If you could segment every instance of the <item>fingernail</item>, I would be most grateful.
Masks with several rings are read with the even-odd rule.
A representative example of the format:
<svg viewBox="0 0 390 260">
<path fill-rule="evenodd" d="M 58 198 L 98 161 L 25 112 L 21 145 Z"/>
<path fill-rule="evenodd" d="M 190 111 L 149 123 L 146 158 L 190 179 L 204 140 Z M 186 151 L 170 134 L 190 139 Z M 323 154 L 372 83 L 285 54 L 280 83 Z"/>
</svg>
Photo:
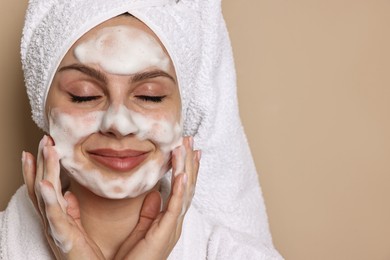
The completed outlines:
<svg viewBox="0 0 390 260">
<path fill-rule="evenodd" d="M 43 146 L 44 145 L 46 145 L 48 140 L 48 136 L 46 135 L 44 135 L 42 139 Z"/>
<path fill-rule="evenodd" d="M 22 151 L 22 159 L 21 159 L 23 164 L 24 164 L 26 159 L 26 155 L 25 151 Z"/>
<path fill-rule="evenodd" d="M 22 160 L 21 158 L 22 162 L 22 171 L 23 179 L 24 183 L 26 183 L 25 168 L 25 164 L 26 158 L 25 151 L 22 151 Z"/>
<path fill-rule="evenodd" d="M 47 137 L 48 136 L 44 135 L 39 144 L 39 148 L 42 149 L 46 143 L 47 141 Z"/>
<path fill-rule="evenodd" d="M 192 136 L 190 136 L 189 139 L 189 144 L 191 148 L 192 149 L 193 149 L 193 145 L 194 141 Z"/>
<path fill-rule="evenodd" d="M 199 162 L 202 156 L 202 151 L 200 150 L 198 150 L 196 154 L 197 155 L 197 159 Z"/>
<path fill-rule="evenodd" d="M 32 162 L 30 158 L 28 158 L 27 154 L 24 150 L 22 153 L 22 165 L 28 165 L 32 163 L 30 162 Z"/>
<path fill-rule="evenodd" d="M 49 135 L 48 137 L 47 135 L 47 144 L 49 144 L 53 146 L 55 145 L 53 138 Z"/>
</svg>

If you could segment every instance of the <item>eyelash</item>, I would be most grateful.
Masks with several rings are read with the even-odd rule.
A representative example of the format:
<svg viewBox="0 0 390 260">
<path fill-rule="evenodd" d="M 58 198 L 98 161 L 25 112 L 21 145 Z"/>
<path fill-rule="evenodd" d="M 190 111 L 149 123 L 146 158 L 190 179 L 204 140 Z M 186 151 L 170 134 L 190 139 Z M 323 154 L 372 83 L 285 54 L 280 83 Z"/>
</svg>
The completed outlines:
<svg viewBox="0 0 390 260">
<path fill-rule="evenodd" d="M 76 103 L 80 103 L 92 101 L 96 100 L 100 98 L 100 96 L 80 96 L 74 95 L 69 93 L 72 102 Z M 153 96 L 139 95 L 135 97 L 143 101 L 148 102 L 159 103 L 163 101 L 163 99 L 167 96 Z"/>
<path fill-rule="evenodd" d="M 135 97 L 143 101 L 150 102 L 159 103 L 163 101 L 163 99 L 167 96 L 149 96 L 143 95 L 139 95 Z"/>
<path fill-rule="evenodd" d="M 80 103 L 92 101 L 96 100 L 100 98 L 100 96 L 77 96 L 69 93 L 70 97 L 71 97 L 71 101 L 75 103 Z"/>
</svg>

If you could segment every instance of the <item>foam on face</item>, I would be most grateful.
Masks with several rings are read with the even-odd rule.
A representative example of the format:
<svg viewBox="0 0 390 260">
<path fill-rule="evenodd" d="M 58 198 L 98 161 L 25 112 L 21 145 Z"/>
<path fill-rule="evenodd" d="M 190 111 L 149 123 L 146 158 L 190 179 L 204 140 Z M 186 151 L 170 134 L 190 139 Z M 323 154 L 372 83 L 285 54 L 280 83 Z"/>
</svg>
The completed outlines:
<svg viewBox="0 0 390 260">
<path fill-rule="evenodd" d="M 159 43 L 150 35 L 145 33 L 141 30 L 136 28 L 124 26 L 115 26 L 103 28 L 97 32 L 96 36 L 88 41 L 82 43 L 75 48 L 74 54 L 79 61 L 85 64 L 96 64 L 109 73 L 121 75 L 130 75 L 151 67 L 156 67 L 165 71 L 169 68 L 170 60 L 163 50 Z"/>
<path fill-rule="evenodd" d="M 80 116 L 75 116 L 63 113 L 55 109 L 52 110 L 49 116 L 50 126 L 50 134 L 55 142 L 55 146 L 59 155 L 62 165 L 73 178 L 81 184 L 96 194 L 103 197 L 115 199 L 135 197 L 153 188 L 168 169 L 167 164 L 170 158 L 170 154 L 173 149 L 181 144 L 182 140 L 181 134 L 181 123 L 174 123 L 163 119 L 157 120 L 127 109 L 126 107 L 120 105 L 119 110 L 111 107 L 106 111 L 101 111 L 93 112 Z M 92 134 L 100 131 L 104 132 L 110 129 L 115 129 L 122 135 L 134 134 L 140 140 L 149 140 L 158 146 L 163 156 L 162 160 L 150 160 L 143 163 L 139 166 L 137 170 L 129 175 L 116 174 L 108 176 L 97 168 L 93 170 L 86 169 L 85 165 L 78 162 L 74 151 L 75 146 L 82 140 Z"/>
</svg>

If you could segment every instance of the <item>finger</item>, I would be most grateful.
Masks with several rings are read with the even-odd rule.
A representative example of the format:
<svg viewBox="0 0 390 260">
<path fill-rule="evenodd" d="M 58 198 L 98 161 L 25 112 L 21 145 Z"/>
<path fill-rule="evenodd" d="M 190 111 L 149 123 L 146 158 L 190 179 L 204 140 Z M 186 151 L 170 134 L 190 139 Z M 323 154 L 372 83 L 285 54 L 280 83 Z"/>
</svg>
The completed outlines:
<svg viewBox="0 0 390 260">
<path fill-rule="evenodd" d="M 185 153 L 185 149 L 183 145 L 181 145 L 173 150 L 172 153 L 172 177 L 174 177 L 178 175 L 179 174 L 184 172 L 185 162 L 185 158 L 186 154 Z"/>
<path fill-rule="evenodd" d="M 189 136 L 183 139 L 183 144 L 181 149 L 175 149 L 173 156 L 174 165 L 178 168 L 180 167 L 179 164 L 184 163 L 183 172 L 185 172 L 187 178 L 186 183 L 184 190 L 185 190 L 183 201 L 184 209 L 186 211 L 191 203 L 194 192 L 198 174 L 200 157 L 201 154 L 200 151 L 193 151 L 194 143 L 193 137 Z M 176 177 L 179 172 L 177 171 L 172 180 L 172 191 L 173 187 Z"/>
<path fill-rule="evenodd" d="M 160 193 L 156 191 L 152 191 L 145 197 L 140 213 L 140 217 L 138 222 L 136 226 L 132 232 L 122 245 L 115 256 L 115 259 L 125 259 L 125 257 L 135 246 L 141 239 L 145 238 L 146 233 L 148 232 L 152 224 L 158 216 L 160 212 L 161 204 L 161 198 Z"/>
<path fill-rule="evenodd" d="M 194 173 L 193 171 L 194 176 L 192 186 L 193 184 L 192 193 L 193 191 L 192 197 L 194 196 L 196 185 L 199 173 L 200 164 L 201 156 L 202 156 L 202 152 L 200 150 L 196 150 L 194 156 Z"/>
<path fill-rule="evenodd" d="M 28 194 L 35 208 L 39 211 L 39 208 L 37 203 L 37 199 L 35 193 L 35 189 L 34 184 L 35 186 L 36 170 L 35 172 L 36 167 L 34 157 L 31 153 L 25 152 L 23 150 L 22 157 L 22 168 L 24 181 L 26 185 Z"/>
<path fill-rule="evenodd" d="M 44 165 L 43 162 L 43 147 L 47 145 L 48 140 L 48 136 L 44 135 L 39 144 L 38 148 L 36 165 L 35 180 L 34 189 L 37 203 L 39 211 L 43 217 L 44 213 L 44 203 L 41 196 L 40 189 L 40 183 L 43 178 Z"/>
<path fill-rule="evenodd" d="M 186 183 L 188 180 L 187 174 L 179 174 L 175 179 L 171 195 L 168 202 L 167 209 L 161 216 L 162 217 L 152 224 L 151 231 L 154 231 L 153 236 L 154 240 L 160 242 L 158 243 L 164 247 L 160 249 L 167 251 L 165 252 L 170 252 L 178 240 L 180 236 L 182 228 L 183 221 L 183 217 L 185 213 L 183 202 L 184 195 Z M 148 233 L 145 238 L 148 239 Z"/>
<path fill-rule="evenodd" d="M 162 204 L 160 193 L 156 191 L 152 191 L 146 196 L 141 209 L 140 214 L 140 218 L 138 223 L 136 227 L 136 230 L 142 231 L 144 230 L 148 230 L 152 222 L 156 219 L 160 212 L 161 206 L 161 202 Z"/>
<path fill-rule="evenodd" d="M 178 239 L 181 232 L 182 221 L 180 219 L 182 212 L 182 199 L 183 197 L 186 179 L 186 174 L 179 174 L 175 179 L 171 195 L 169 200 L 167 210 L 163 214 L 159 214 L 156 220 L 152 222 L 152 224 L 145 235 L 145 241 L 150 241 L 147 243 L 151 243 L 155 249 L 154 252 L 161 252 L 158 255 L 159 259 L 165 259 L 176 243 Z M 117 257 L 114 259 L 133 259 L 131 252 L 124 258 Z M 149 254 L 147 258 L 141 258 L 144 259 L 151 259 Z M 153 252 L 149 253 L 153 254 Z"/>
<path fill-rule="evenodd" d="M 193 150 L 193 138 L 190 136 L 185 139 L 184 144 L 186 154 L 185 161 L 185 167 L 184 171 L 187 173 L 189 180 L 188 184 L 187 182 L 187 187 L 193 183 L 194 177 L 194 156 L 195 152 Z"/>
<path fill-rule="evenodd" d="M 67 207 L 66 211 L 68 215 L 72 217 L 74 220 L 80 224 L 81 224 L 80 220 L 81 216 L 79 204 L 77 199 L 75 195 L 69 191 L 67 191 L 64 195 L 64 199 L 65 199 L 67 203 Z"/>
<path fill-rule="evenodd" d="M 192 137 L 188 137 L 184 143 L 186 150 L 186 155 L 185 173 L 187 174 L 188 178 L 185 184 L 184 190 L 184 194 L 182 200 L 182 210 L 181 214 L 178 219 L 177 227 L 176 228 L 175 239 L 177 240 L 180 236 L 185 214 L 186 214 L 190 206 L 195 192 L 195 188 L 197 180 L 201 153 L 199 150 L 194 151 L 194 142 Z"/>
<path fill-rule="evenodd" d="M 96 257 L 96 259 L 104 259 L 103 255 L 101 252 L 100 248 L 96 245 L 94 241 L 89 238 L 81 222 L 81 214 L 79 205 L 78 201 L 76 197 L 72 192 L 68 191 L 64 194 L 64 199 L 65 199 L 67 203 L 67 207 L 66 212 L 68 215 L 77 226 L 78 227 L 78 231 L 83 235 L 84 240 L 77 240 L 77 245 L 79 246 L 81 245 L 81 241 L 86 242 L 93 250 L 97 255 L 98 256 L 100 255 L 101 257 Z M 87 251 L 83 250 L 84 254 Z M 77 249 L 75 252 L 77 256 Z M 80 259 L 79 257 L 75 259 Z M 86 259 L 88 258 L 84 258 L 82 259 Z"/>
<path fill-rule="evenodd" d="M 54 146 L 45 146 L 44 148 L 43 146 L 44 164 L 44 171 L 43 178 L 51 183 L 55 189 L 58 200 L 64 212 L 66 211 L 66 200 L 63 198 L 60 177 L 60 167 L 59 158 Z"/>
<path fill-rule="evenodd" d="M 184 203 L 187 211 L 191 203 L 192 199 L 194 195 L 196 182 L 197 180 L 199 165 L 200 155 L 200 151 L 194 151 L 193 148 L 193 139 L 192 137 L 188 137 L 185 141 L 184 143 L 186 148 L 186 154 L 187 154 L 186 158 L 185 171 L 188 176 L 188 180 L 185 191 L 186 190 L 184 198 Z"/>
<path fill-rule="evenodd" d="M 73 245 L 71 235 L 71 231 L 72 227 L 67 220 L 67 215 L 63 211 L 58 201 L 56 192 L 52 184 L 46 180 L 42 180 L 40 183 L 40 188 L 43 200 L 45 204 L 45 214 L 49 225 L 49 229 L 48 231 L 55 244 L 60 248 L 62 252 L 67 253 L 72 249 Z"/>
<path fill-rule="evenodd" d="M 37 178 L 34 185 L 39 186 L 40 181 L 43 179 L 43 166 L 44 168 L 43 161 L 43 148 L 48 145 L 49 140 L 48 136 L 44 135 L 40 142 L 38 146 L 37 156 L 36 171 L 36 178 Z"/>
<path fill-rule="evenodd" d="M 65 198 L 67 204 L 66 213 L 71 217 L 78 227 L 79 229 L 86 238 L 88 236 L 84 229 L 84 228 L 81 222 L 81 215 L 80 208 L 78 200 L 74 194 L 72 192 L 68 191 L 64 194 L 64 200 Z"/>
<path fill-rule="evenodd" d="M 187 184 L 188 178 L 187 174 L 183 173 L 175 177 L 173 188 L 168 203 L 167 208 L 163 216 L 158 224 L 161 230 L 161 234 L 172 233 L 172 230 L 177 230 L 177 225 L 181 225 L 181 219 L 185 212 L 185 208 L 183 203 L 184 199 L 185 188 Z"/>
<path fill-rule="evenodd" d="M 182 227 L 183 201 L 184 190 L 188 179 L 186 174 L 182 173 L 175 177 L 174 179 L 172 191 L 168 202 L 167 209 L 164 213 L 160 213 L 156 219 L 152 224 L 145 235 L 145 241 L 149 241 L 148 244 L 152 244 L 155 249 L 154 252 L 158 252 L 158 259 L 166 259 L 180 236 Z M 116 257 L 115 259 L 134 259 L 131 251 L 125 258 Z M 149 254 L 148 258 L 144 257 L 143 259 L 151 259 Z"/>
<path fill-rule="evenodd" d="M 195 168 L 194 166 L 195 180 L 195 184 L 197 181 L 197 180 L 199 172 L 200 162 L 202 155 L 202 151 L 200 150 L 196 150 L 195 153 L 194 164 Z"/>
<path fill-rule="evenodd" d="M 197 179 L 199 167 L 200 154 L 199 151 L 195 151 L 192 156 L 191 160 L 190 165 L 187 169 L 190 168 L 190 170 L 185 170 L 188 175 L 188 180 L 185 188 L 185 192 L 183 200 L 183 205 L 184 209 L 183 219 L 185 214 L 188 210 L 189 209 L 195 194 L 195 190 Z"/>
</svg>

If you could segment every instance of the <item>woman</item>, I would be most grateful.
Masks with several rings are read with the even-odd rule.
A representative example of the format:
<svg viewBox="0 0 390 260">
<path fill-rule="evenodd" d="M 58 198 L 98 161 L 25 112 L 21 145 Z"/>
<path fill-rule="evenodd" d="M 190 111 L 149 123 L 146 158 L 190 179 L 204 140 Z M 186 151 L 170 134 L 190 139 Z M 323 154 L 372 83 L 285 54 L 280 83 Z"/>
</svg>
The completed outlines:
<svg viewBox="0 0 390 260">
<path fill-rule="evenodd" d="M 231 51 L 221 13 L 219 2 L 154 0 L 132 1 L 42 1 L 30 1 L 22 43 L 22 60 L 34 121 L 49 134 L 40 141 L 36 163 L 31 153 L 22 153 L 23 169 L 26 185 L 17 192 L 2 218 L 1 256 L 5 259 L 53 259 L 92 259 L 238 259 L 246 256 L 250 259 L 280 259 L 279 255 L 273 248 L 256 174 L 238 115 L 235 91 L 235 82 Z M 194 150 L 193 137 L 180 138 L 184 135 L 194 137 L 197 148 L 203 151 L 201 167 L 199 150 Z M 36 211 L 26 202 L 26 189 Z M 172 167 L 172 185 L 165 174 Z M 24 234 L 22 241 L 12 241 L 20 234 Z M 199 178 L 194 197 L 199 168 Z M 26 235 L 25 229 L 32 230 Z"/>
</svg>

